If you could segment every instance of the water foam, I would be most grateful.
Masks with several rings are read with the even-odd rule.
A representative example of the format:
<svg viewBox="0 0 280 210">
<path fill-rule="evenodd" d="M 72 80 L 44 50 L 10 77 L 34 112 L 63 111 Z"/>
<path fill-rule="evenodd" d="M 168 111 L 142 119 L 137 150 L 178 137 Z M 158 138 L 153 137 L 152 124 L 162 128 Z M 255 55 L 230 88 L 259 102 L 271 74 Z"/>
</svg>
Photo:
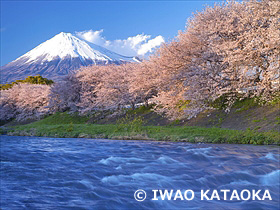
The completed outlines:
<svg viewBox="0 0 280 210">
<path fill-rule="evenodd" d="M 280 185 L 279 181 L 280 179 L 280 170 L 274 170 L 276 171 L 272 171 L 271 173 L 263 175 L 260 179 L 261 184 L 266 185 Z"/>
<path fill-rule="evenodd" d="M 104 159 L 102 159 L 99 161 L 98 162 L 105 165 L 110 165 L 116 163 L 128 163 L 135 162 L 135 163 L 139 162 L 143 162 L 145 161 L 144 159 L 136 158 L 130 157 L 132 158 L 117 157 L 111 156 L 111 157 Z"/>
<path fill-rule="evenodd" d="M 207 154 L 211 149 L 212 151 L 212 147 L 207 147 L 205 148 L 199 148 L 189 149 L 186 151 L 192 152 L 196 152 L 203 153 Z"/>
<path fill-rule="evenodd" d="M 229 183 L 229 185 L 235 185 L 233 186 L 240 185 L 250 185 L 248 186 L 252 185 L 256 185 L 255 184 L 246 180 L 242 180 L 240 181 L 234 181 Z"/>
<path fill-rule="evenodd" d="M 167 156 L 162 156 L 158 158 L 157 161 L 158 162 L 160 162 L 162 164 L 167 164 L 178 163 L 178 161 L 171 158 Z"/>
<path fill-rule="evenodd" d="M 135 173 L 131 175 L 115 175 L 104 177 L 101 180 L 101 182 L 105 183 L 121 185 L 122 184 L 131 184 L 131 182 L 145 182 L 149 181 L 156 182 L 167 181 L 167 182 L 171 180 L 168 177 L 154 173 Z"/>
<path fill-rule="evenodd" d="M 273 153 L 269 153 L 265 156 L 261 158 L 264 158 L 272 160 L 277 161 L 277 160 L 274 155 Z"/>
</svg>

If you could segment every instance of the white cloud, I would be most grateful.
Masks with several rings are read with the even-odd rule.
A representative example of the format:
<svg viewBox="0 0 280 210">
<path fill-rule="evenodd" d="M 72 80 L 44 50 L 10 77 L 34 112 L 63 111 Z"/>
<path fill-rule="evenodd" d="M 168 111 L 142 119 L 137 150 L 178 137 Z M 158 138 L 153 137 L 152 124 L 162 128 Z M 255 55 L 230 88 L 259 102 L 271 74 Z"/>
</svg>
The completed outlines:
<svg viewBox="0 0 280 210">
<path fill-rule="evenodd" d="M 148 40 L 148 42 L 143 44 L 138 51 L 139 56 L 140 55 L 144 55 L 149 52 L 153 52 L 152 51 L 155 47 L 159 46 L 164 42 L 164 38 L 162 36 L 158 36 L 153 39 Z"/>
<path fill-rule="evenodd" d="M 76 35 L 85 40 L 91 43 L 99 45 L 119 54 L 129 56 L 139 56 L 144 57 L 149 53 L 153 52 L 154 49 L 159 46 L 164 42 L 164 38 L 160 35 L 152 39 L 150 35 L 140 34 L 139 34 L 135 36 L 129 37 L 126 39 L 108 40 L 102 35 L 103 31 L 104 30 L 99 30 L 95 31 L 91 30 L 87 30 L 89 31 L 76 32 Z"/>
<path fill-rule="evenodd" d="M 89 42 L 99 45 L 103 45 L 106 41 L 101 35 L 103 32 L 103 30 L 94 31 L 92 30 L 87 30 L 89 31 L 76 32 L 77 36 L 78 36 L 83 39 Z"/>
</svg>

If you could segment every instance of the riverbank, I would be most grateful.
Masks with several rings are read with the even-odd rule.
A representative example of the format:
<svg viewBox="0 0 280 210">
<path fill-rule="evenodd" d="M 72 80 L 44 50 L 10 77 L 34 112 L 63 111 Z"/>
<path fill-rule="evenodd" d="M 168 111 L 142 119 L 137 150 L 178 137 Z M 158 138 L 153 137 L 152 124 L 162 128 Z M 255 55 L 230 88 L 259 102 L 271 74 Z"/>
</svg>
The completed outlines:
<svg viewBox="0 0 280 210">
<path fill-rule="evenodd" d="M 53 114 L 38 121 L 31 121 L 19 122 L 13 121 L 6 123 L 0 132 L 9 135 L 32 136 L 60 137 L 65 138 L 104 138 L 113 139 L 136 140 L 176 141 L 190 142 L 195 143 L 201 142 L 210 143 L 258 144 L 261 145 L 273 144 L 280 145 L 280 135 L 279 100 L 266 106 L 260 106 L 252 99 L 246 99 L 236 103 L 231 110 L 230 113 L 226 113 L 216 105 L 216 109 L 201 113 L 197 117 L 190 120 L 185 119 L 170 121 L 162 116 L 154 112 L 152 105 L 148 107 L 143 106 L 139 107 L 134 110 L 129 109 L 117 115 L 111 112 L 97 112 L 87 116 L 81 116 L 76 113 L 70 114 L 66 112 Z"/>
<path fill-rule="evenodd" d="M 206 128 L 194 126 L 143 126 L 138 122 L 123 124 L 106 124 L 102 125 L 98 124 L 83 124 L 85 123 L 75 124 L 71 123 L 65 124 L 48 124 L 43 121 L 48 121 L 48 117 L 46 119 L 26 125 L 8 127 L 7 135 L 32 136 L 59 137 L 62 138 L 94 138 L 126 140 L 145 140 L 168 141 L 188 142 L 195 143 L 218 143 L 241 144 L 250 144 L 267 145 L 269 144 L 280 145 L 280 137 L 279 132 L 258 132 L 249 129 L 245 131 L 225 129 L 212 127 L 213 128 Z"/>
</svg>

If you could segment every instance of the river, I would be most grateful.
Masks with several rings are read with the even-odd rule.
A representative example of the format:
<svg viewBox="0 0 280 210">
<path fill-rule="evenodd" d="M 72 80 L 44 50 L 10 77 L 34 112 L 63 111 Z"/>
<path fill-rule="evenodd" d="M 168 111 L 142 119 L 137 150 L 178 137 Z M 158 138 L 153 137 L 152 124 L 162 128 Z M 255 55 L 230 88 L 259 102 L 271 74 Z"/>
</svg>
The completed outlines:
<svg viewBox="0 0 280 210">
<path fill-rule="evenodd" d="M 1 136 L 1 209 L 63 209 L 67 208 L 78 209 L 224 209 L 279 209 L 279 180 L 280 176 L 279 163 L 279 146 L 267 146 L 212 144 L 197 144 L 165 142 L 108 140 L 98 139 L 84 139 Z M 257 200 L 229 199 L 235 189 L 240 194 L 243 189 L 247 190 L 243 197 L 247 197 L 254 190 L 261 190 L 259 194 L 261 199 L 266 189 L 270 193 L 271 199 Z M 201 199 L 201 189 L 204 192 L 209 189 L 207 196 L 211 198 L 211 194 L 215 189 L 219 194 L 220 200 L 214 197 L 213 200 Z M 194 193 L 193 199 L 187 200 L 184 196 L 174 200 L 174 194 L 178 190 L 183 193 L 188 190 L 187 199 Z M 172 198 L 163 200 L 159 190 L 171 192 L 172 188 L 174 193 Z M 224 189 L 228 189 L 227 200 L 220 191 Z M 139 189 L 144 190 L 147 195 L 134 193 Z M 137 201 L 134 196 L 138 199 L 147 198 L 143 201 Z"/>
</svg>

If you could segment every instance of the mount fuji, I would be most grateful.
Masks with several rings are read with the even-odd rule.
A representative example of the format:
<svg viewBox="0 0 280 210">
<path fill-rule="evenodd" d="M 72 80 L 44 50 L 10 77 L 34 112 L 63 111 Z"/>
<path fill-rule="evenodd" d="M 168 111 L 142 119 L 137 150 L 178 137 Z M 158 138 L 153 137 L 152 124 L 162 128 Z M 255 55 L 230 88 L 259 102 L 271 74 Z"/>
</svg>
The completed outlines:
<svg viewBox="0 0 280 210">
<path fill-rule="evenodd" d="M 100 46 L 83 41 L 69 33 L 62 32 L 51 38 L 20 57 L 2 67 L 0 71 L 1 79 L 2 84 L 11 82 L 16 80 L 21 79 L 38 74 L 49 79 L 58 80 L 69 73 L 78 69 L 82 66 L 95 65 L 120 64 L 128 62 L 140 62 L 140 60 L 136 57 L 123 56 L 106 49 Z"/>
</svg>

